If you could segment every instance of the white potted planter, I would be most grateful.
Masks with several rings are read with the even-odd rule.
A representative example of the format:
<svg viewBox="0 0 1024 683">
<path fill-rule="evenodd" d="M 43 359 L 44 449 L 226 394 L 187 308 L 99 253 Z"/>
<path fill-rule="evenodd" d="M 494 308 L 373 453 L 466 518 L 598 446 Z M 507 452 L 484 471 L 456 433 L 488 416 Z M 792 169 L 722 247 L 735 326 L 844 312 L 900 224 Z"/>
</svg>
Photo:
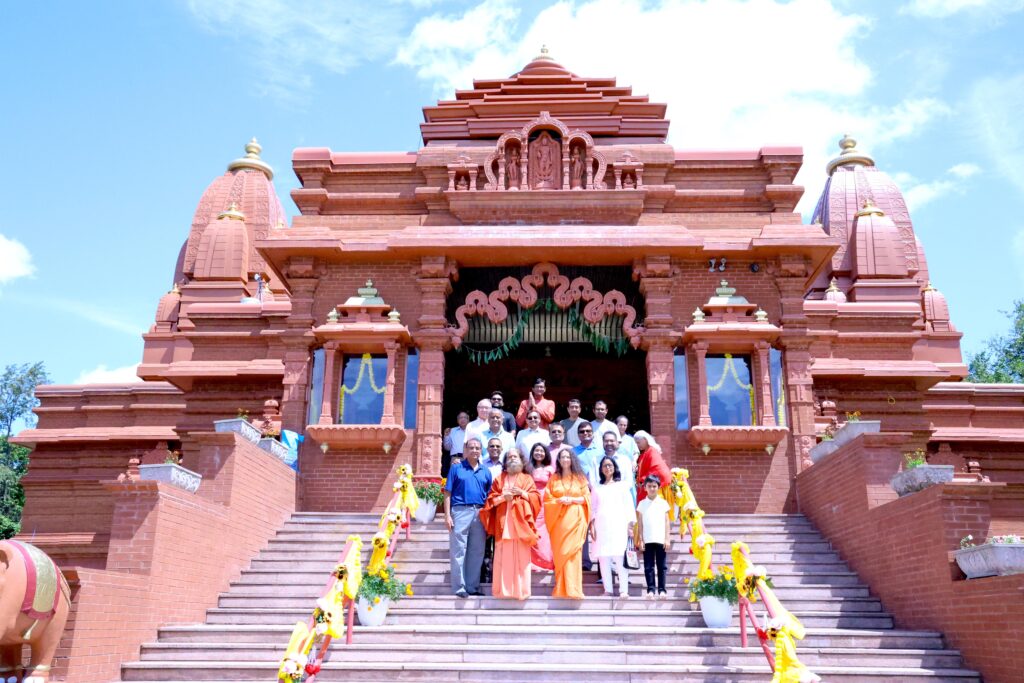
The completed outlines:
<svg viewBox="0 0 1024 683">
<path fill-rule="evenodd" d="M 421 499 L 416 512 L 414 515 L 414 519 L 422 524 L 428 524 L 434 520 L 436 514 L 437 506 L 436 502 Z"/>
<path fill-rule="evenodd" d="M 386 618 L 390 603 L 389 598 L 382 597 L 379 603 L 375 604 L 363 597 L 358 597 L 356 604 L 356 609 L 360 625 L 365 626 L 379 626 L 383 625 Z"/>
<path fill-rule="evenodd" d="M 179 465 L 170 463 L 139 465 L 139 480 L 147 480 L 160 481 L 183 489 L 193 493 L 197 491 L 201 483 L 202 475 L 187 469 Z"/>
<path fill-rule="evenodd" d="M 260 431 L 243 418 L 231 418 L 233 419 L 220 420 L 214 421 L 215 431 L 223 433 L 226 432 L 236 432 L 249 441 L 256 444 L 260 441 L 261 435 Z"/>
<path fill-rule="evenodd" d="M 699 597 L 700 606 L 702 615 L 706 625 L 709 628 L 717 629 L 730 627 L 732 622 L 732 606 L 727 600 L 711 596 Z"/>
<path fill-rule="evenodd" d="M 955 552 L 956 562 L 968 579 L 972 579 L 993 576 L 1001 576 L 1024 573 L 1024 543 L 987 543 L 982 545 L 960 549 Z"/>
<path fill-rule="evenodd" d="M 291 456 L 289 449 L 281 442 L 276 439 L 269 437 L 259 438 L 257 445 L 262 449 L 273 455 L 283 462 L 290 464 Z"/>
<path fill-rule="evenodd" d="M 954 465 L 930 465 L 926 464 L 902 471 L 891 479 L 891 487 L 902 497 L 923 490 L 933 485 L 952 481 L 954 474 Z"/>
</svg>

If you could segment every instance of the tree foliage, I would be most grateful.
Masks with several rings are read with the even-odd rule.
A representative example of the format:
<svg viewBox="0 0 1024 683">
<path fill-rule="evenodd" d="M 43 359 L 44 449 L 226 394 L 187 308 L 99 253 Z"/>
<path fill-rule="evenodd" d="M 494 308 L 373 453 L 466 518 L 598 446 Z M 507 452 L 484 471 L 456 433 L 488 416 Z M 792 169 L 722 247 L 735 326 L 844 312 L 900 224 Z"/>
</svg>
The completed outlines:
<svg viewBox="0 0 1024 683">
<path fill-rule="evenodd" d="M 994 337 L 988 341 L 984 349 L 969 357 L 969 381 L 983 383 L 1024 383 L 1024 299 L 1014 301 L 1014 309 L 1006 313 L 1011 322 L 1010 334 Z"/>
<path fill-rule="evenodd" d="M 14 425 L 21 419 L 28 426 L 34 425 L 35 419 L 31 411 L 39 404 L 35 396 L 35 387 L 50 381 L 42 362 L 32 364 L 8 365 L 0 376 L 0 538 L 10 538 L 19 532 L 21 515 L 24 504 L 24 491 L 19 481 L 28 469 L 29 449 L 9 442 Z"/>
</svg>

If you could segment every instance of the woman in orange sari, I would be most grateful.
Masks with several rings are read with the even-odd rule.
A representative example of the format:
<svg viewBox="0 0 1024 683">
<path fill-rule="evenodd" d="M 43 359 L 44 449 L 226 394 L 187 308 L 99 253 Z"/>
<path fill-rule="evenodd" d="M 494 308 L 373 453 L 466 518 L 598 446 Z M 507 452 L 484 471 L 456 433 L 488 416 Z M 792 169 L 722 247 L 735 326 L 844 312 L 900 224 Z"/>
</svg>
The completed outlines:
<svg viewBox="0 0 1024 683">
<path fill-rule="evenodd" d="M 557 452 L 557 471 L 549 480 L 545 491 L 544 512 L 552 549 L 555 574 L 555 585 L 552 596 L 579 599 L 583 599 L 582 578 L 582 552 L 590 521 L 590 493 L 588 480 L 573 450 L 568 446 Z"/>
<path fill-rule="evenodd" d="M 502 473 L 495 478 L 480 517 L 486 532 L 495 539 L 492 580 L 492 589 L 494 597 L 524 600 L 531 596 L 531 547 L 537 544 L 536 517 L 540 510 L 540 497 L 531 475 L 524 472 L 523 456 L 514 447 L 506 455 Z"/>
</svg>

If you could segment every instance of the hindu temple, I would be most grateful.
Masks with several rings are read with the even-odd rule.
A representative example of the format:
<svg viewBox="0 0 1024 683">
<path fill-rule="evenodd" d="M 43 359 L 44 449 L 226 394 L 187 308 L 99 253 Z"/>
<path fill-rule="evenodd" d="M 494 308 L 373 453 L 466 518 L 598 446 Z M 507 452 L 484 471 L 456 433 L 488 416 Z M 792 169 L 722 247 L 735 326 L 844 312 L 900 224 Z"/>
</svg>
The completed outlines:
<svg viewBox="0 0 1024 683">
<path fill-rule="evenodd" d="M 417 478 L 439 477 L 444 430 L 496 388 L 517 405 L 540 375 L 563 418 L 567 399 L 600 400 L 657 439 L 670 466 L 683 468 L 727 554 L 730 532 L 758 539 L 781 596 L 809 628 L 800 655 L 827 681 L 1013 681 L 1020 675 L 1024 574 L 965 580 L 952 557 L 962 540 L 1024 531 L 1024 386 L 969 384 L 957 329 L 937 279 L 930 278 L 924 241 L 894 180 L 858 140 L 842 136 L 810 223 L 796 209 L 805 189 L 793 182 L 804 158 L 798 145 L 738 150 L 675 149 L 668 141 L 668 107 L 609 77 L 578 76 L 544 51 L 509 78 L 484 78 L 423 110 L 420 150 L 361 154 L 322 147 L 295 148 L 291 167 L 301 184 L 289 197 L 299 212 L 290 222 L 255 138 L 200 195 L 179 252 L 151 265 L 167 270 L 167 286 L 144 342 L 136 384 L 39 387 L 38 425 L 16 438 L 32 450 L 21 536 L 51 554 L 72 584 L 74 612 L 55 662 L 55 680 L 273 680 L 291 622 L 308 610 L 348 533 L 373 534 L 373 521 L 390 499 L 397 466 L 409 463 Z M 390 625 L 356 634 L 352 651 L 338 645 L 317 680 L 770 681 L 758 648 L 739 649 L 738 630 L 702 634 L 684 598 L 653 611 L 640 602 L 567 610 L 536 596 L 525 610 L 487 610 L 486 599 L 455 605 L 445 593 L 446 534 L 436 523 L 416 532 L 395 559 L 413 577 L 417 593 L 392 610 Z M 902 497 L 889 483 L 915 452 L 952 475 Z M 240 417 L 269 442 L 286 430 L 303 437 L 295 458 L 214 423 Z M 175 483 L 141 476 L 168 456 L 199 479 Z M 682 542 L 669 571 L 679 585 L 693 564 Z M 513 644 L 536 654 L 503 659 Z"/>
</svg>

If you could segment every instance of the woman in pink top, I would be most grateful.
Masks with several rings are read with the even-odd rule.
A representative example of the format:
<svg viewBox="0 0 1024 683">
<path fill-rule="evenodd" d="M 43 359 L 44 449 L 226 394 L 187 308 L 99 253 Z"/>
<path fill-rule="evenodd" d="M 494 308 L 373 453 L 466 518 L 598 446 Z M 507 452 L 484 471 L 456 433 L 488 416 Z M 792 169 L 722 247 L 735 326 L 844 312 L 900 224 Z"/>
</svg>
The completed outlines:
<svg viewBox="0 0 1024 683">
<path fill-rule="evenodd" d="M 549 479 L 555 470 L 552 459 L 547 447 L 542 443 L 535 443 L 531 449 L 525 471 L 532 475 L 535 485 L 543 501 L 544 491 Z M 552 550 L 544 516 L 543 504 L 536 521 L 537 531 L 539 538 L 537 544 L 532 549 L 532 562 L 535 567 L 547 570 L 553 570 Z"/>
</svg>

